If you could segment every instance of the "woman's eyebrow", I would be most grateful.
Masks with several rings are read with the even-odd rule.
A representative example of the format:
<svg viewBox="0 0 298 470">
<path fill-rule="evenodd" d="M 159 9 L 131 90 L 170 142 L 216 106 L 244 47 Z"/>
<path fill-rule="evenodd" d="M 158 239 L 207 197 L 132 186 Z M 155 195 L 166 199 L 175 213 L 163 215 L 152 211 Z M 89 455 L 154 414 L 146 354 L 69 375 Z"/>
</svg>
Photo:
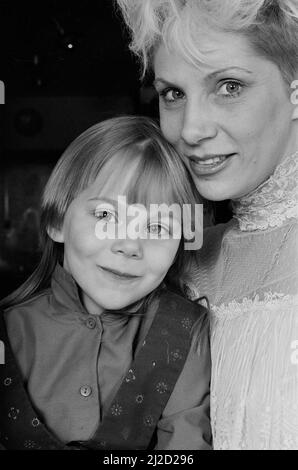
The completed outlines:
<svg viewBox="0 0 298 470">
<path fill-rule="evenodd" d="M 168 81 L 164 79 L 157 77 L 153 82 L 153 86 L 156 86 L 158 84 L 166 85 L 166 86 L 175 88 L 176 87 L 178 86 L 176 85 L 175 84 Z"/>
<path fill-rule="evenodd" d="M 205 80 L 216 78 L 217 76 L 222 74 L 225 73 L 233 71 L 240 72 L 238 71 L 244 72 L 248 74 L 252 74 L 254 73 L 250 70 L 242 67 L 236 66 L 232 66 L 230 67 L 226 67 L 207 74 L 205 77 Z M 153 86 L 155 86 L 159 84 L 170 87 L 175 88 L 177 88 L 177 84 L 171 82 L 160 77 L 157 77 L 153 82 Z"/>
<path fill-rule="evenodd" d="M 236 66 L 230 66 L 232 67 L 228 67 L 217 70 L 208 74 L 205 78 L 209 79 L 210 78 L 215 78 L 219 75 L 225 73 L 233 71 L 241 71 L 250 74 L 254 73 L 253 72 L 245 68 Z"/>
</svg>

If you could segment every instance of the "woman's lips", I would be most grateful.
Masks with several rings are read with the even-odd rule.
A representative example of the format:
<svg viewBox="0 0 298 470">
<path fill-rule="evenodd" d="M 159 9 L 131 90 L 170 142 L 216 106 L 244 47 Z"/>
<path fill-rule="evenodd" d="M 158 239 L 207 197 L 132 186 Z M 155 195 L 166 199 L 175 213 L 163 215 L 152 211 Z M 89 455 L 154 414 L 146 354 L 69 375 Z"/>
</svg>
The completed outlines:
<svg viewBox="0 0 298 470">
<path fill-rule="evenodd" d="M 230 158 L 237 154 L 227 154 L 225 155 L 210 155 L 200 158 L 195 156 L 191 156 L 187 157 L 189 160 L 189 164 L 192 171 L 195 175 L 199 176 L 203 176 L 215 174 L 223 169 L 229 164 Z"/>
<path fill-rule="evenodd" d="M 100 269 L 104 271 L 106 274 L 114 279 L 118 280 L 127 281 L 132 281 L 140 278 L 140 276 L 133 275 L 125 272 L 121 272 L 116 270 L 105 267 L 100 266 Z"/>
</svg>

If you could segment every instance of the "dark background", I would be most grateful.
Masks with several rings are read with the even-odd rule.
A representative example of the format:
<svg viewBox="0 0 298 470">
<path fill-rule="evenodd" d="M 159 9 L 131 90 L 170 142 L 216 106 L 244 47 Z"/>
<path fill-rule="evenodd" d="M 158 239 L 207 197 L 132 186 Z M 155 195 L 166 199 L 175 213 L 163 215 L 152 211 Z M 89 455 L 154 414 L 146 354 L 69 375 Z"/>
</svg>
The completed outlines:
<svg viewBox="0 0 298 470">
<path fill-rule="evenodd" d="M 64 0 L 41 0 L 37 2 L 30 1 L 0 0 L 0 79 L 5 83 L 5 104 L 0 106 L 0 150 L 1 162 L 0 185 L 0 298 L 12 291 L 31 273 L 39 258 L 38 229 L 40 196 L 51 170 L 67 145 L 78 135 L 96 122 L 119 114 L 141 114 L 157 117 L 157 101 L 150 86 L 150 79 L 146 86 L 140 84 L 138 67 L 127 47 L 128 39 L 120 18 L 113 7 L 113 0 L 83 0 L 79 2 Z M 220 209 L 217 214 L 219 222 L 222 216 Z"/>
</svg>

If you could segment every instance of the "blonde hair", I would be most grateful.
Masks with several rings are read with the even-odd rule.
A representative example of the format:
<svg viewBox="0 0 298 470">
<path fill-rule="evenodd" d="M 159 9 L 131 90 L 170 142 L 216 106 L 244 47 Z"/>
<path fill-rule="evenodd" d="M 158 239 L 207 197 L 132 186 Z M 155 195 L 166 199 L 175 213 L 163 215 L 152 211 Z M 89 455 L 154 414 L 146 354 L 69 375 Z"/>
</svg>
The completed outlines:
<svg viewBox="0 0 298 470">
<path fill-rule="evenodd" d="M 199 34 L 212 30 L 236 33 L 241 33 L 248 38 L 255 51 L 277 64 L 285 80 L 289 83 L 293 80 L 298 64 L 298 0 L 116 0 L 118 6 L 131 33 L 131 49 L 140 59 L 142 66 L 142 77 L 152 65 L 152 61 L 156 47 L 163 43 L 168 49 L 177 51 L 189 62 L 196 66 L 207 59 L 201 50 L 200 52 Z"/>
<path fill-rule="evenodd" d="M 176 150 L 165 140 L 157 124 L 149 118 L 132 116 L 123 116 L 101 122 L 88 129 L 70 144 L 56 165 L 45 188 L 42 200 L 40 229 L 42 254 L 40 263 L 29 279 L 16 291 L 0 303 L 0 307 L 4 308 L 21 303 L 48 285 L 57 263 L 63 263 L 63 245 L 55 242 L 48 236 L 48 229 L 62 227 L 66 212 L 72 201 L 83 191 L 96 181 L 102 189 L 107 181 L 121 181 L 126 169 L 137 161 L 137 166 L 133 165 L 134 170 L 133 181 L 127 183 L 126 194 L 129 204 L 138 203 L 146 205 L 153 203 L 179 204 L 181 206 L 188 203 L 193 207 L 200 202 L 200 198 L 190 175 Z M 183 291 L 188 271 L 195 258 L 195 252 L 184 250 L 184 238 L 182 237 L 176 258 L 165 279 L 166 284 L 178 290 Z M 192 227 L 195 222 L 192 214 Z"/>
</svg>

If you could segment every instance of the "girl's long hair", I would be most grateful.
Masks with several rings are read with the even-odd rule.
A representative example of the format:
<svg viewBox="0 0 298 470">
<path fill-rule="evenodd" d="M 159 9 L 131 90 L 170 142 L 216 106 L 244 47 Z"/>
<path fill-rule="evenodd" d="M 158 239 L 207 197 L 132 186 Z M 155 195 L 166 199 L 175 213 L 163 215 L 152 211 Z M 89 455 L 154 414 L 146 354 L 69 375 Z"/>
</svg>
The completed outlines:
<svg viewBox="0 0 298 470">
<path fill-rule="evenodd" d="M 189 173 L 175 149 L 164 139 L 158 126 L 154 121 L 144 117 L 123 116 L 98 123 L 84 132 L 67 148 L 54 169 L 45 188 L 42 199 L 40 220 L 41 260 L 34 272 L 18 289 L 0 302 L 0 308 L 6 308 L 24 302 L 37 293 L 49 287 L 53 272 L 58 263 L 63 264 L 63 245 L 53 241 L 48 234 L 48 229 L 62 229 L 65 214 L 72 201 L 84 190 L 96 181 L 101 189 L 110 181 L 115 186 L 123 177 L 128 166 L 134 164 L 133 180 L 127 184 L 126 194 L 129 204 L 139 203 L 147 206 L 154 203 L 178 204 L 182 207 L 184 203 L 193 206 L 201 201 Z M 184 238 L 182 237 L 176 258 L 165 279 L 165 285 L 182 292 L 190 266 L 195 258 L 195 252 L 184 250 Z"/>
</svg>

